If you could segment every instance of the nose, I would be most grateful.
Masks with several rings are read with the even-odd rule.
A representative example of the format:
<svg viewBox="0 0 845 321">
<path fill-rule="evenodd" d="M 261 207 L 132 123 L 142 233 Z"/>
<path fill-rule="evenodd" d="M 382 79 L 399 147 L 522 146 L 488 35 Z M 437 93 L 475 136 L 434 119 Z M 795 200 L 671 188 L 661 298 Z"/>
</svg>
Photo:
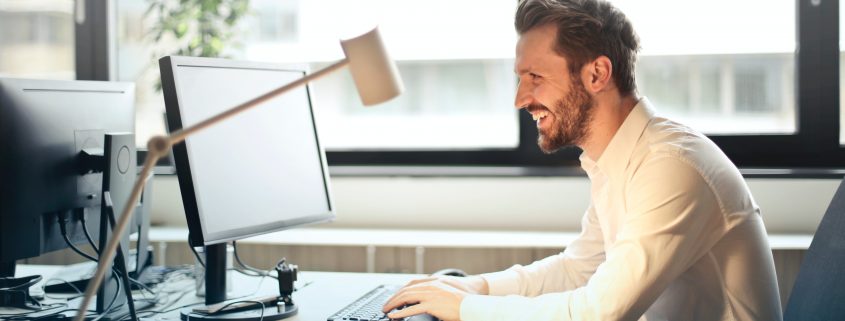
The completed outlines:
<svg viewBox="0 0 845 321">
<path fill-rule="evenodd" d="M 519 81 L 517 85 L 517 90 L 514 103 L 516 109 L 520 109 L 524 108 L 528 106 L 534 102 L 533 91 L 530 87 L 531 87 L 531 81 Z"/>
</svg>

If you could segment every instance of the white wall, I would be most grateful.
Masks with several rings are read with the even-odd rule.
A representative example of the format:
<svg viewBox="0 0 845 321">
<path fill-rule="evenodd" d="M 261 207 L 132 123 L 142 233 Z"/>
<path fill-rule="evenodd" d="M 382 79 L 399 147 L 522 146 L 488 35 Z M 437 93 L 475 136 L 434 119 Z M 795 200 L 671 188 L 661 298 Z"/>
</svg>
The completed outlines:
<svg viewBox="0 0 845 321">
<path fill-rule="evenodd" d="M 580 230 L 580 218 L 588 204 L 589 194 L 589 181 L 583 177 L 556 177 L 548 178 L 526 177 L 472 178 L 364 177 L 338 177 L 331 180 L 338 217 L 335 222 L 322 225 L 328 227 L 412 228 L 576 231 Z M 760 205 L 769 233 L 814 233 L 839 183 L 840 179 L 748 179 L 749 185 L 756 200 Z M 177 178 L 173 175 L 155 177 L 152 223 L 163 225 L 186 225 Z"/>
</svg>

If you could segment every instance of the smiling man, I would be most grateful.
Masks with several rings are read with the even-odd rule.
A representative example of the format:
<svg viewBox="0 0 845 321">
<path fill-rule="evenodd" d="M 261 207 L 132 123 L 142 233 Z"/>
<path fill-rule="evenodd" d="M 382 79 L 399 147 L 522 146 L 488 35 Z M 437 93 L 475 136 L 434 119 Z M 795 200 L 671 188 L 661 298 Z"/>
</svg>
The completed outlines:
<svg viewBox="0 0 845 321">
<path fill-rule="evenodd" d="M 388 316 L 396 318 L 425 312 L 444 320 L 582 320 L 782 320 L 781 309 L 772 257 L 758 208 L 737 168 L 707 137 L 687 127 L 656 115 L 656 107 L 637 93 L 634 72 L 639 42 L 633 27 L 622 12 L 603 0 L 524 0 L 519 3 L 515 24 L 518 34 L 515 72 L 520 77 L 515 106 L 530 113 L 537 122 L 540 148 L 548 154 L 571 144 L 582 148 L 581 163 L 591 182 L 591 204 L 582 219 L 582 233 L 561 253 L 525 266 L 517 265 L 505 271 L 461 278 L 435 277 L 413 281 L 393 296 L 383 308 L 386 312 L 403 305 L 414 304 Z"/>
</svg>

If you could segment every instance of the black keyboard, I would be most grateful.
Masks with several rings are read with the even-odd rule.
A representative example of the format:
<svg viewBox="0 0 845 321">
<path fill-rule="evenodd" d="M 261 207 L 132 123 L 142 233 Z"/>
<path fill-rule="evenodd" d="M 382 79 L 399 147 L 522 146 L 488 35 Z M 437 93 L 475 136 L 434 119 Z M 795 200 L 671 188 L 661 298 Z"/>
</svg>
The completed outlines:
<svg viewBox="0 0 845 321">
<path fill-rule="evenodd" d="M 391 320 L 387 315 L 382 312 L 382 308 L 387 301 L 402 286 L 396 285 L 381 285 L 370 291 L 333 315 L 327 321 L 384 321 Z M 426 314 L 422 314 L 403 319 L 406 321 L 437 321 L 436 317 Z"/>
</svg>

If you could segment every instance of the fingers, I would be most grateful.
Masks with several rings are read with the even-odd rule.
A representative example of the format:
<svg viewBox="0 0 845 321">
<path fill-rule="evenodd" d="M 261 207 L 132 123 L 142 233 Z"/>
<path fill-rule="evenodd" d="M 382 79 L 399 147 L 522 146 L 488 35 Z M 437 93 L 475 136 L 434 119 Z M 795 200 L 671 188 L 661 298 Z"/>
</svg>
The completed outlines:
<svg viewBox="0 0 845 321">
<path fill-rule="evenodd" d="M 389 303 L 395 300 L 397 296 L 401 294 L 405 291 L 409 289 L 414 288 L 426 283 L 437 280 L 437 277 L 429 277 L 425 278 L 417 279 L 409 282 L 386 301 Z M 383 312 L 389 312 L 393 307 L 387 310 L 388 304 L 385 304 Z"/>
<path fill-rule="evenodd" d="M 425 313 L 427 312 L 424 304 L 419 304 L 410 306 L 392 313 L 388 314 L 388 317 L 392 319 L 399 319 L 407 317 L 414 315 Z"/>
<path fill-rule="evenodd" d="M 424 292 L 411 288 L 412 289 L 406 288 L 398 292 L 390 299 L 385 304 L 382 311 L 386 313 L 404 305 L 415 304 L 419 303 L 421 300 Z"/>
</svg>

